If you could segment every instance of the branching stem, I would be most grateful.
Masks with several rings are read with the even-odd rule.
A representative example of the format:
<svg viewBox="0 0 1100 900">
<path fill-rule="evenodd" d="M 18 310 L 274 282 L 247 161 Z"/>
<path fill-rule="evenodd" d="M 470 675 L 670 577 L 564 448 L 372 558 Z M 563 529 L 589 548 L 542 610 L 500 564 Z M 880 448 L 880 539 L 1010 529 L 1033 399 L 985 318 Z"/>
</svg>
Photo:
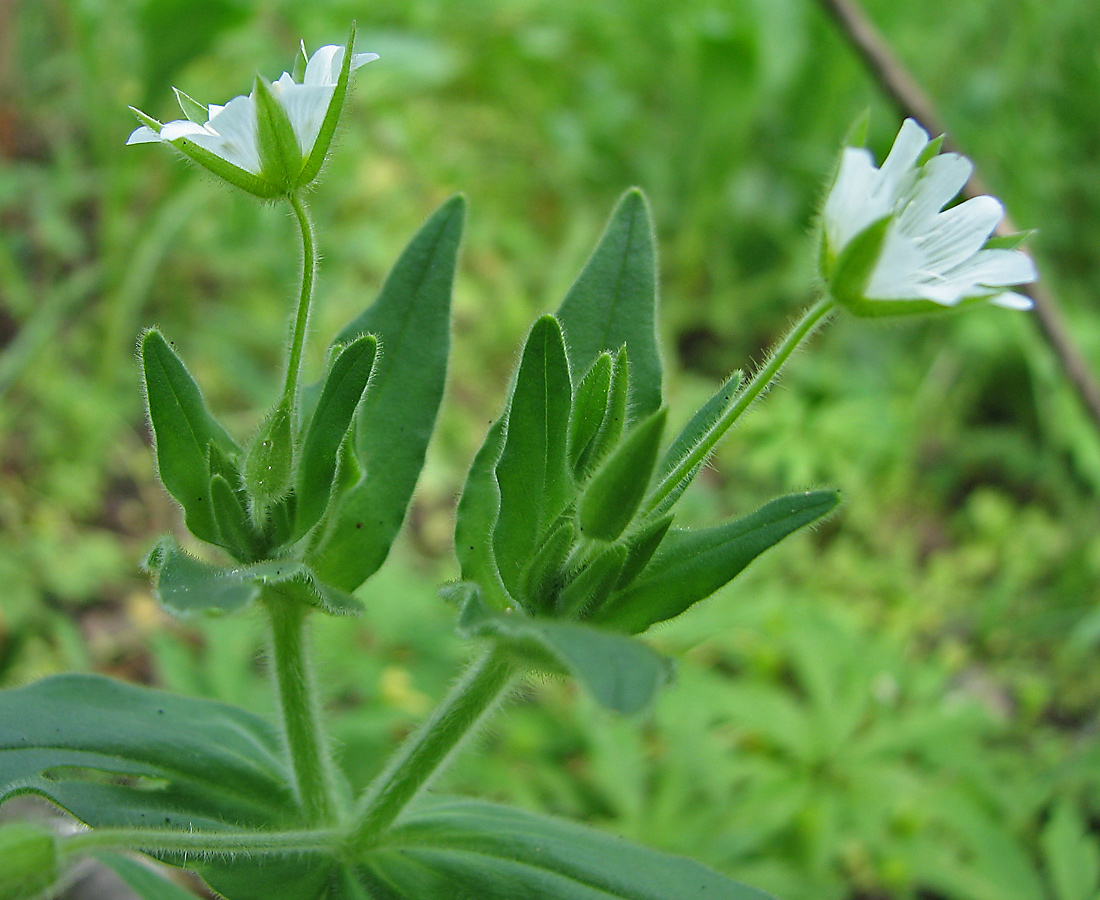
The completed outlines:
<svg viewBox="0 0 1100 900">
<path fill-rule="evenodd" d="M 494 647 L 473 663 L 455 684 L 447 696 L 407 739 L 364 793 L 356 809 L 356 821 L 349 840 L 349 847 L 353 852 L 367 849 L 394 821 L 416 795 L 440 770 L 465 737 L 471 734 L 485 715 L 502 697 L 515 676 L 516 666 L 502 649 Z"/>
<path fill-rule="evenodd" d="M 130 850 L 201 855 L 244 856 L 330 850 L 338 846 L 343 833 L 334 829 L 305 830 L 278 832 L 216 832 L 115 828 L 97 828 L 62 839 L 59 845 L 63 859 L 103 850 Z"/>
</svg>

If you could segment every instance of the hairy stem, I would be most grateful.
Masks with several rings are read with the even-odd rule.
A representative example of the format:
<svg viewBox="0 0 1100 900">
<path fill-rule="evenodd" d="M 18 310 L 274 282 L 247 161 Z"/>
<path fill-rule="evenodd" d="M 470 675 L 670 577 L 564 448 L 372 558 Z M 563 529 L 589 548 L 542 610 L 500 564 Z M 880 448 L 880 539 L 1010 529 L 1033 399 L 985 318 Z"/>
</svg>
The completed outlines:
<svg viewBox="0 0 1100 900">
<path fill-rule="evenodd" d="M 203 855 L 209 854 L 230 856 L 287 853 L 332 849 L 338 845 L 343 833 L 334 829 L 305 830 L 278 832 L 215 832 L 113 828 L 96 828 L 86 832 L 63 838 L 60 844 L 61 856 L 69 858 L 101 850 L 132 850 Z"/>
<path fill-rule="evenodd" d="M 303 268 L 300 298 L 296 312 L 287 364 L 286 378 L 283 396 L 288 408 L 292 408 L 297 394 L 302 355 L 311 307 L 316 268 L 316 251 L 313 227 L 307 207 L 298 193 L 293 192 L 286 196 L 293 210 L 301 232 L 303 251 Z"/>
<path fill-rule="evenodd" d="M 444 765 L 465 737 L 471 734 L 488 711 L 499 701 L 514 678 L 516 667 L 503 650 L 494 647 L 473 663 L 451 689 L 447 696 L 432 713 L 409 737 L 367 789 L 357 806 L 355 823 L 349 839 L 349 846 L 354 851 L 366 849 L 389 827 L 415 796 Z"/>
<path fill-rule="evenodd" d="M 797 347 L 809 337 L 834 308 L 833 300 L 826 295 L 807 309 L 780 343 L 774 348 L 763 366 L 756 371 L 750 382 L 739 391 L 736 400 L 712 426 L 705 440 L 699 442 L 656 487 L 646 502 L 647 513 L 659 508 L 661 504 L 709 455 L 719 440 L 777 376 L 785 363 Z"/>
<path fill-rule="evenodd" d="M 263 596 L 270 620 L 272 664 L 296 789 L 303 808 L 311 823 L 324 824 L 333 821 L 334 806 L 334 783 L 324 742 L 314 681 L 306 646 L 306 618 L 308 608 L 269 589 Z"/>
</svg>

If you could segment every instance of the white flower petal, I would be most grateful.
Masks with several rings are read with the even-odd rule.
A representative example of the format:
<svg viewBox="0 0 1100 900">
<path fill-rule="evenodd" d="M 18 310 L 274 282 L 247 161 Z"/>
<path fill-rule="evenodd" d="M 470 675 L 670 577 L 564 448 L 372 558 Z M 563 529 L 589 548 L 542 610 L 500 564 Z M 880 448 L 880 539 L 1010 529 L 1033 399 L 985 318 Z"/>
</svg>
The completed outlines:
<svg viewBox="0 0 1100 900">
<path fill-rule="evenodd" d="M 962 263 L 980 251 L 1004 215 L 1003 207 L 994 197 L 980 196 L 971 199 L 936 216 L 930 231 L 917 238 L 926 255 L 926 266 L 937 271 L 946 271 Z"/>
<path fill-rule="evenodd" d="M 353 55 L 349 71 L 353 72 L 362 66 L 368 63 L 380 59 L 379 54 L 371 52 L 365 53 L 357 53 Z"/>
<path fill-rule="evenodd" d="M 326 45 L 318 49 L 310 58 L 307 64 L 302 83 L 306 85 L 336 85 L 343 60 L 344 48 L 337 45 Z"/>
<path fill-rule="evenodd" d="M 159 142 L 161 139 L 157 133 L 148 126 L 142 125 L 132 132 L 126 141 L 126 145 L 145 143 Z"/>
<path fill-rule="evenodd" d="M 917 235 L 928 228 L 937 215 L 959 192 L 969 179 L 974 167 L 969 160 L 957 154 L 943 154 L 932 159 L 923 167 L 910 195 L 899 215 L 900 226 L 909 233 Z"/>
<path fill-rule="evenodd" d="M 197 134 L 193 140 L 240 168 L 258 175 L 261 171 L 258 143 L 257 123 L 255 105 L 251 97 L 240 96 L 233 99 L 208 123 L 207 128 L 214 133 L 211 139 L 202 139 Z"/>
<path fill-rule="evenodd" d="M 869 225 L 889 212 L 889 206 L 871 202 L 870 197 L 877 173 L 870 153 L 862 148 L 846 148 L 843 152 L 836 179 L 823 207 L 823 214 L 827 243 L 836 254 L 857 234 Z"/>
<path fill-rule="evenodd" d="M 1017 250 L 995 249 L 987 249 L 979 252 L 962 264 L 949 271 L 946 276 L 955 279 L 966 279 L 976 286 L 997 287 L 1031 283 L 1037 279 L 1038 275 L 1033 261 L 1027 254 Z"/>
<path fill-rule="evenodd" d="M 879 182 L 871 195 L 891 198 L 891 205 L 909 188 L 916 175 L 915 164 L 929 142 L 929 135 L 912 118 L 906 118 L 884 163 L 879 171 Z"/>
<path fill-rule="evenodd" d="M 282 92 L 280 99 L 296 136 L 303 156 L 308 156 L 312 150 L 335 90 L 335 85 L 299 85 L 295 84 Z"/>
<path fill-rule="evenodd" d="M 1031 298 L 1016 292 L 1005 292 L 989 297 L 988 302 L 993 305 L 1008 309 L 1020 311 L 1026 311 L 1034 308 L 1034 303 Z"/>
</svg>

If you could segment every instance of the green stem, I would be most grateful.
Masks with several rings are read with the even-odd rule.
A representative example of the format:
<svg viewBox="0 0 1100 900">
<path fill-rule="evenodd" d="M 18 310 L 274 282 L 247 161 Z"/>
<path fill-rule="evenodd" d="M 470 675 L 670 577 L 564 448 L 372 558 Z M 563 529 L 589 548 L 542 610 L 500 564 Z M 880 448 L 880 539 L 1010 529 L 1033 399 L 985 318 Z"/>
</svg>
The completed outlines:
<svg viewBox="0 0 1100 900">
<path fill-rule="evenodd" d="M 334 829 L 307 830 L 279 832 L 214 832 L 112 828 L 97 828 L 86 832 L 63 838 L 60 844 L 62 856 L 69 858 L 101 850 L 126 849 L 153 852 L 236 855 L 279 854 L 334 849 L 339 843 L 344 833 Z"/>
<path fill-rule="evenodd" d="M 792 353 L 818 327 L 834 308 L 832 297 L 825 295 L 805 311 L 785 337 L 772 351 L 764 365 L 756 371 L 750 382 L 739 391 L 736 400 L 714 424 L 704 439 L 693 448 L 660 483 L 645 503 L 647 512 L 652 512 L 703 463 L 719 440 L 776 377 Z"/>
<path fill-rule="evenodd" d="M 332 822 L 335 805 L 334 782 L 330 768 L 330 760 L 324 746 L 315 686 L 306 646 L 306 617 L 309 608 L 270 589 L 264 593 L 265 606 L 269 614 L 271 627 L 271 655 L 286 740 L 298 795 L 309 822 L 317 824 Z"/>
<path fill-rule="evenodd" d="M 471 734 L 485 714 L 498 702 L 513 680 L 517 668 L 504 651 L 494 647 L 473 663 L 427 719 L 407 739 L 363 794 L 356 811 L 356 820 L 349 839 L 349 848 L 356 852 L 369 848 L 433 776 L 438 773 L 465 737 Z"/>
<path fill-rule="evenodd" d="M 288 409 L 292 409 L 297 393 L 302 355 L 311 307 L 316 268 L 316 252 L 313 228 L 307 207 L 297 192 L 286 195 L 296 217 L 301 233 L 303 249 L 303 271 L 300 297 L 296 313 L 287 365 L 286 378 L 283 397 Z"/>
</svg>

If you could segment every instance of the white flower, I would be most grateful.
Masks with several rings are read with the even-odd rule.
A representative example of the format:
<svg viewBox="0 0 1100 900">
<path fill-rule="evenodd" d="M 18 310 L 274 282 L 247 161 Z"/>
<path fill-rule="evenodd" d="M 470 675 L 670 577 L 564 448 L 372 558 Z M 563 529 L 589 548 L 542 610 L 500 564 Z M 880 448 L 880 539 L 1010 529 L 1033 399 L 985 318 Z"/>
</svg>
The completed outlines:
<svg viewBox="0 0 1100 900">
<path fill-rule="evenodd" d="M 882 167 L 876 168 L 871 154 L 863 148 L 845 148 L 835 181 L 823 208 L 822 270 L 835 298 L 857 314 L 874 315 L 922 311 L 936 306 L 949 307 L 980 299 L 1010 309 L 1030 309 L 1032 300 L 1006 288 L 1035 281 L 1037 274 L 1031 259 L 1021 251 L 986 246 L 1005 211 L 994 197 L 979 196 L 944 210 L 968 181 L 973 168 L 969 159 L 954 153 L 937 153 L 939 145 L 913 119 L 906 119 Z"/>
<path fill-rule="evenodd" d="M 350 74 L 363 65 L 378 58 L 376 53 L 354 53 L 345 69 L 345 47 L 325 45 L 308 58 L 300 83 L 286 71 L 270 86 L 258 78 L 255 89 L 247 96 L 237 96 L 224 105 L 202 106 L 177 89 L 176 94 L 186 118 L 161 124 L 137 110 L 133 111 L 144 124 L 130 135 L 126 144 L 168 142 L 189 157 L 237 186 L 263 197 L 277 196 L 314 180 L 320 170 L 339 117 Z M 286 156 L 264 143 L 280 137 L 280 128 L 286 132 Z M 264 103 L 264 92 L 275 104 Z M 301 61 L 307 56 L 303 42 Z"/>
</svg>

